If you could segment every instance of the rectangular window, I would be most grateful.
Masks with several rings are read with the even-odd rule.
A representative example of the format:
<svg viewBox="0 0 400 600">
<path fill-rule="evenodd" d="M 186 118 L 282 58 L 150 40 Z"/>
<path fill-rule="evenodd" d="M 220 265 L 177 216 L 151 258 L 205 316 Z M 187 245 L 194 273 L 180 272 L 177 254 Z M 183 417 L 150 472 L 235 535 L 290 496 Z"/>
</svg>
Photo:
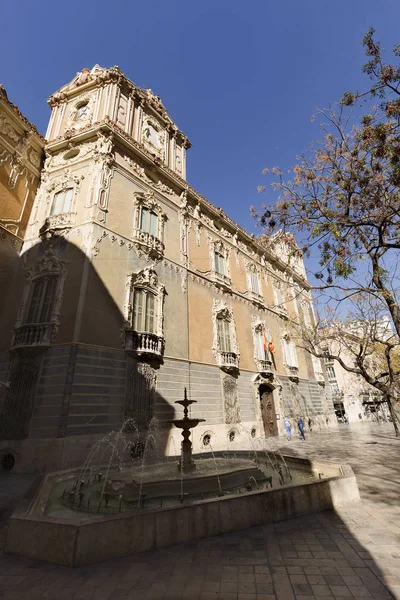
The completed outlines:
<svg viewBox="0 0 400 600">
<path fill-rule="evenodd" d="M 52 211 L 52 215 L 57 215 L 71 212 L 72 204 L 73 192 L 73 188 L 69 188 L 64 191 L 59 192 L 55 195 L 53 203 Z"/>
<path fill-rule="evenodd" d="M 219 348 L 220 352 L 231 352 L 230 326 L 230 322 L 224 319 L 217 319 L 218 336 L 218 340 Z"/>
<path fill-rule="evenodd" d="M 267 360 L 267 353 L 264 348 L 264 335 L 262 329 L 258 329 L 256 332 L 257 353 L 259 361 L 260 360 Z"/>
<path fill-rule="evenodd" d="M 26 324 L 43 323 L 47 323 L 51 321 L 56 289 L 57 277 L 51 276 L 53 277 L 45 277 L 35 281 L 33 285 L 29 307 L 25 321 Z"/>
<path fill-rule="evenodd" d="M 134 291 L 133 314 L 133 329 L 138 332 L 156 333 L 156 325 L 155 296 L 151 293 L 140 289 Z"/>
<path fill-rule="evenodd" d="M 321 360 L 317 357 L 313 355 L 311 355 L 312 363 L 315 376 L 316 375 L 323 375 Z"/>
<path fill-rule="evenodd" d="M 340 394 L 340 390 L 338 386 L 337 382 L 331 382 L 330 385 L 332 395 L 336 396 Z"/>
<path fill-rule="evenodd" d="M 225 272 L 224 265 L 224 256 L 217 252 L 215 252 L 215 268 L 216 272 L 222 274 L 223 276 Z"/>
<path fill-rule="evenodd" d="M 326 367 L 327 375 L 329 380 L 336 380 L 336 376 L 334 368 L 335 367 L 329 366 Z"/>
<path fill-rule="evenodd" d="M 282 340 L 284 356 L 284 360 L 287 366 L 294 367 L 298 367 L 297 355 L 295 343 L 291 340 L 290 342 L 285 339 Z"/>
<path fill-rule="evenodd" d="M 275 304 L 280 307 L 284 308 L 284 297 L 281 289 L 277 287 L 274 287 Z"/>
<path fill-rule="evenodd" d="M 158 229 L 158 219 L 157 214 L 142 206 L 141 212 L 140 227 L 141 230 L 151 234 L 157 237 Z"/>
<path fill-rule="evenodd" d="M 250 272 L 250 285 L 251 291 L 255 293 L 256 294 L 260 295 L 260 285 L 259 278 L 258 274 L 254 272 Z"/>
</svg>

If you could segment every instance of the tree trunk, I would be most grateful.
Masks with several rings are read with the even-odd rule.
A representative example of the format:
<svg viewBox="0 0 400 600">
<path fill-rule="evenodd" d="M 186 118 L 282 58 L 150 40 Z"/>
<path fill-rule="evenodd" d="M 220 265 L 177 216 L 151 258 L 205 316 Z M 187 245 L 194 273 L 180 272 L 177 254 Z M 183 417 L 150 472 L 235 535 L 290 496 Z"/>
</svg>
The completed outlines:
<svg viewBox="0 0 400 600">
<path fill-rule="evenodd" d="M 396 437 L 400 437 L 399 422 L 399 418 L 397 412 L 398 412 L 397 401 L 397 397 L 389 394 L 385 396 L 388 406 L 395 432 Z"/>
</svg>

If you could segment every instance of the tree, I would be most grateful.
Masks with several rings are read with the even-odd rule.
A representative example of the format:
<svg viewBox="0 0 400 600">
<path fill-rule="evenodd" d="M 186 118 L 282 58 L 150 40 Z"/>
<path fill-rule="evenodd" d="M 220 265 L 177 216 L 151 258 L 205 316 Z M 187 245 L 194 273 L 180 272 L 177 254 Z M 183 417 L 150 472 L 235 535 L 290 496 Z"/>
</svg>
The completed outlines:
<svg viewBox="0 0 400 600">
<path fill-rule="evenodd" d="M 278 229 L 294 233 L 301 238 L 302 250 L 308 256 L 318 255 L 319 263 L 314 291 L 318 296 L 318 314 L 326 326 L 300 331 L 305 349 L 316 356 L 326 355 L 339 361 L 346 370 L 359 374 L 388 400 L 394 423 L 400 416 L 400 372 L 399 363 L 400 315 L 398 269 L 400 242 L 400 65 L 383 62 L 381 45 L 374 40 L 374 30 L 370 29 L 362 42 L 369 60 L 363 67 L 373 82 L 366 91 L 345 93 L 340 103 L 318 111 L 316 116 L 322 126 L 323 138 L 298 158 L 298 163 L 291 169 L 292 179 L 286 181 L 280 168 L 265 169 L 264 174 L 271 172 L 277 178 L 272 185 L 279 194 L 278 201 L 251 210 L 264 230 L 263 240 Z M 327 334 L 332 330 L 350 349 L 351 360 L 344 361 L 327 343 Z M 388 339 L 383 339 L 378 325 L 383 314 L 389 315 L 396 333 Z M 367 324 L 361 336 L 356 337 L 349 327 L 357 312 Z M 395 46 L 394 61 L 400 54 L 400 46 Z M 380 105 L 372 105 L 377 98 Z M 395 422 L 397 436 L 399 431 Z"/>
</svg>

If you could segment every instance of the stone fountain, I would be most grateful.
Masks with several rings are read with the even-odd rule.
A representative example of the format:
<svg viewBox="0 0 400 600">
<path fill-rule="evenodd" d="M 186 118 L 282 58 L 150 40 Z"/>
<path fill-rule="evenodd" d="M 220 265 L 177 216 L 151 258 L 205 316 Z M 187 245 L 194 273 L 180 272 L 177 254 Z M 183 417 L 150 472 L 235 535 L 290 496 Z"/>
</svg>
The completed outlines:
<svg viewBox="0 0 400 600">
<path fill-rule="evenodd" d="M 182 433 L 183 439 L 181 443 L 181 458 L 177 467 L 186 473 L 192 471 L 196 468 L 196 464 L 192 456 L 192 444 L 190 440 L 190 430 L 196 427 L 200 422 L 204 422 L 205 419 L 194 418 L 188 417 L 188 407 L 197 402 L 194 400 L 188 400 L 186 386 L 184 392 L 184 400 L 179 400 L 174 403 L 179 404 L 184 408 L 184 415 L 183 419 L 175 419 L 168 422 L 175 424 L 175 427 L 182 429 Z"/>
</svg>

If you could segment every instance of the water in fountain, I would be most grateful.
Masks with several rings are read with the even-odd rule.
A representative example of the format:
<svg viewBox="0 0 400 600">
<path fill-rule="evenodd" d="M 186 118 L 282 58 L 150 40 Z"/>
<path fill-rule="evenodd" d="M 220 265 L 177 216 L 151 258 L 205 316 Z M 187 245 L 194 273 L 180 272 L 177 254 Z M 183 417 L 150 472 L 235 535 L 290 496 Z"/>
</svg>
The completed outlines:
<svg viewBox="0 0 400 600">
<path fill-rule="evenodd" d="M 223 492 L 217 464 L 216 459 L 211 443 L 209 443 L 209 446 L 211 451 L 215 466 L 215 473 L 217 478 L 219 490 L 219 495 L 222 496 L 223 496 Z"/>
</svg>

